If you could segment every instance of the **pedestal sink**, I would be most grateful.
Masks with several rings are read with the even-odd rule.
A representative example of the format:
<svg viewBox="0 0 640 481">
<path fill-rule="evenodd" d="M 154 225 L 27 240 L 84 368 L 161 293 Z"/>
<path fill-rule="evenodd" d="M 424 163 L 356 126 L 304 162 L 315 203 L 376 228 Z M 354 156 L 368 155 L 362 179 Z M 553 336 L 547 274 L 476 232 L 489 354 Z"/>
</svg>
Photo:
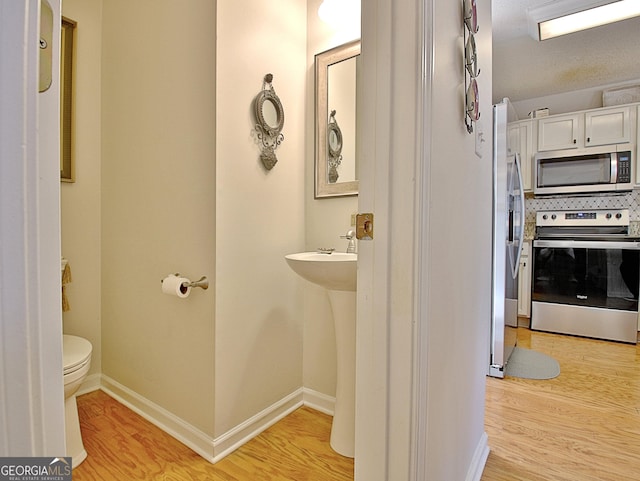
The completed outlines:
<svg viewBox="0 0 640 481">
<path fill-rule="evenodd" d="M 356 276 L 357 254 L 334 252 L 330 254 L 308 252 L 284 256 L 290 268 L 304 279 L 327 289 L 335 326 L 337 358 L 337 372 L 336 397 L 330 442 L 331 447 L 342 456 L 354 457 L 355 447 L 355 350 L 356 312 Z"/>
</svg>

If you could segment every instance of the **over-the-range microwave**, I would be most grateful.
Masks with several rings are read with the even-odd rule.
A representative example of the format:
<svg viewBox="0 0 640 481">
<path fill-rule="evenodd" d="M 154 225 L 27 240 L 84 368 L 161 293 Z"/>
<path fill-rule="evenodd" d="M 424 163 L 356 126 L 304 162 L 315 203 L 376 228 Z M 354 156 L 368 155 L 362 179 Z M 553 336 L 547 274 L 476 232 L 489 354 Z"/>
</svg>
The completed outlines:
<svg viewBox="0 0 640 481">
<path fill-rule="evenodd" d="M 587 148 L 540 152 L 536 154 L 534 160 L 534 195 L 555 194 L 572 194 L 629 191 L 633 189 L 634 153 L 634 144 L 618 144 Z"/>
</svg>

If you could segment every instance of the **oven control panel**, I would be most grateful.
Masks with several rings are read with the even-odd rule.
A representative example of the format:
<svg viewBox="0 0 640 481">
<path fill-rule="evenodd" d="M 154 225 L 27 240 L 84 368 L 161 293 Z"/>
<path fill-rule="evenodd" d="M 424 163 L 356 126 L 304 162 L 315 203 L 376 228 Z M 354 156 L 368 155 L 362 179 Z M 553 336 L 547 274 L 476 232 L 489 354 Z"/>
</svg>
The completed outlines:
<svg viewBox="0 0 640 481">
<path fill-rule="evenodd" d="M 629 209 L 605 210 L 601 210 L 582 210 L 560 211 L 538 211 L 536 214 L 536 226 L 556 226 L 560 227 L 587 226 L 629 226 Z"/>
</svg>

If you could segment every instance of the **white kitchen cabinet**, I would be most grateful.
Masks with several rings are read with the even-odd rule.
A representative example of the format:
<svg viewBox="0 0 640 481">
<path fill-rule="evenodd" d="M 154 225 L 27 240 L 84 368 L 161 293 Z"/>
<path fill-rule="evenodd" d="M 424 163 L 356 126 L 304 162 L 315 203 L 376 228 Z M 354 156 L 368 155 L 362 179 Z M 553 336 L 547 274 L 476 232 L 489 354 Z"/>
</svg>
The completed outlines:
<svg viewBox="0 0 640 481">
<path fill-rule="evenodd" d="M 507 131 L 508 138 L 507 141 L 507 154 L 508 156 L 512 155 L 519 150 L 520 140 L 520 135 L 519 122 L 512 122 L 508 124 Z"/>
<path fill-rule="evenodd" d="M 577 148 L 631 142 L 632 123 L 631 106 L 603 108 L 577 113 L 553 116 L 538 119 L 538 151 L 544 151 Z"/>
<path fill-rule="evenodd" d="M 529 192 L 533 190 L 533 160 L 534 151 L 533 130 L 534 122 L 531 120 L 523 120 L 521 121 L 511 122 L 508 126 L 508 155 L 512 155 L 517 152 L 520 155 L 523 181 L 523 185 L 525 192 Z"/>
<path fill-rule="evenodd" d="M 586 147 L 621 143 L 629 143 L 631 140 L 631 111 L 630 107 L 617 107 L 613 108 L 606 108 L 585 112 L 585 137 L 584 144 Z"/>
<path fill-rule="evenodd" d="M 530 257 L 530 242 L 524 242 L 522 248 L 522 252 L 520 260 L 518 282 L 518 316 L 530 318 L 531 282 Z"/>
<path fill-rule="evenodd" d="M 560 115 L 546 117 L 538 119 L 538 151 L 544 151 L 577 148 L 582 146 L 584 114 L 574 113 L 576 114 Z"/>
</svg>

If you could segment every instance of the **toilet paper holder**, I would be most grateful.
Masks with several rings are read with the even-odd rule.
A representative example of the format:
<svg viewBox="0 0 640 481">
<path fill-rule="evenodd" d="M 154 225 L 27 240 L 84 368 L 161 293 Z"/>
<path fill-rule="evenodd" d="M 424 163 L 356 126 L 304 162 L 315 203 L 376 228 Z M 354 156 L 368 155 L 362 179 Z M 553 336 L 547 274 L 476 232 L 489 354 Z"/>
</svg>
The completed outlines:
<svg viewBox="0 0 640 481">
<path fill-rule="evenodd" d="M 191 281 L 187 283 L 182 283 L 188 287 L 194 288 L 196 287 L 201 288 L 204 290 L 208 289 L 209 285 L 209 282 L 207 277 L 206 276 L 202 276 L 198 281 Z M 181 277 L 181 274 L 177 273 L 174 275 L 177 277 Z M 162 282 L 164 280 L 161 280 L 161 284 Z"/>
</svg>

